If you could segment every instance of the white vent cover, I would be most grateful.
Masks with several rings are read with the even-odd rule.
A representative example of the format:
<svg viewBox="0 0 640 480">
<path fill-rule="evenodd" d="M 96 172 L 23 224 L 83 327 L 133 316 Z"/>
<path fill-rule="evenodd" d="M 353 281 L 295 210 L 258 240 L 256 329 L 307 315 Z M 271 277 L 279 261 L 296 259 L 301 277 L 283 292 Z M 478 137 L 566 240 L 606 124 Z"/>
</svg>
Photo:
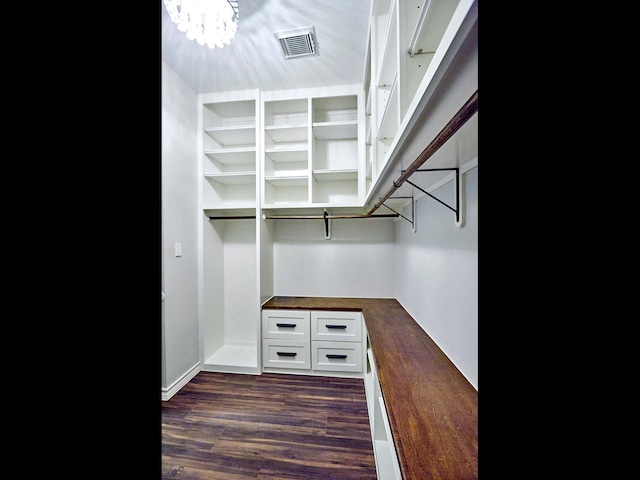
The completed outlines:
<svg viewBox="0 0 640 480">
<path fill-rule="evenodd" d="M 315 38 L 315 30 L 313 26 L 290 30 L 275 32 L 275 35 L 278 40 L 285 59 L 295 58 L 305 56 L 318 55 Z"/>
</svg>

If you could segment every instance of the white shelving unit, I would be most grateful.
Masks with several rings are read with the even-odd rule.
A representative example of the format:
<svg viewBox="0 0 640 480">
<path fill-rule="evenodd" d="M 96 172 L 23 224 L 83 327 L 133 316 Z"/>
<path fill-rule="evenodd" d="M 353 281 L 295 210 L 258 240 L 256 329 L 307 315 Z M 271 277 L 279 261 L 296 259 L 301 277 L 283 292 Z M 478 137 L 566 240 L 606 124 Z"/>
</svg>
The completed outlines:
<svg viewBox="0 0 640 480">
<path fill-rule="evenodd" d="M 261 203 L 263 208 L 347 206 L 359 206 L 364 196 L 364 127 L 363 94 L 361 85 L 343 85 L 329 88 L 266 92 L 262 93 L 263 113 L 263 185 Z"/>
<path fill-rule="evenodd" d="M 259 187 L 257 171 L 259 152 L 259 90 L 245 90 L 235 92 L 199 94 L 199 120 L 198 150 L 201 181 L 200 195 L 202 218 L 200 229 L 201 253 L 201 331 L 202 371 L 260 374 L 260 316 L 258 252 L 258 225 L 255 220 Z M 210 217 L 229 217 L 251 217 L 234 220 L 211 220 Z"/>
<path fill-rule="evenodd" d="M 317 97 L 312 99 L 312 110 L 313 116 L 312 131 L 313 135 L 312 142 L 313 161 L 312 170 L 312 203 L 324 205 L 357 205 L 360 199 L 358 179 L 361 168 L 358 135 L 358 94 L 327 97 Z"/>
<path fill-rule="evenodd" d="M 370 132 L 367 137 L 367 144 L 372 145 L 368 161 L 367 194 L 373 191 L 380 178 L 387 170 L 395 154 L 405 139 L 402 133 L 422 115 L 427 92 L 434 90 L 441 74 L 447 67 L 446 60 L 454 44 L 454 40 L 476 0 L 373 0 L 370 19 L 369 44 L 370 54 L 365 65 L 364 83 L 370 102 L 367 106 L 367 112 L 370 116 Z"/>
<path fill-rule="evenodd" d="M 308 138 L 310 125 L 309 116 L 309 101 L 306 97 L 269 101 L 263 99 L 263 120 L 264 130 L 263 141 L 264 161 L 263 165 L 264 181 L 262 204 L 274 206 L 283 204 L 308 203 L 309 199 L 309 184 L 310 158 Z"/>
<path fill-rule="evenodd" d="M 201 101 L 201 131 L 200 154 L 203 176 L 203 208 L 211 210 L 256 207 L 256 175 L 258 135 L 258 95 L 256 90 L 249 98 L 239 100 L 217 101 L 210 95 Z"/>
</svg>

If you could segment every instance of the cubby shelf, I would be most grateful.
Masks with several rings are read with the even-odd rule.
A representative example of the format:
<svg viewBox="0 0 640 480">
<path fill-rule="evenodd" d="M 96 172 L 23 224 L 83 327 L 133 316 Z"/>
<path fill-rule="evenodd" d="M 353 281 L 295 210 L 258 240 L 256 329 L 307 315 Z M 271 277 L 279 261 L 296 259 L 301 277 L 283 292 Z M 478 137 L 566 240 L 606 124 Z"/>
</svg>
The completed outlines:
<svg viewBox="0 0 640 480">
<path fill-rule="evenodd" d="M 344 169 L 342 170 L 313 170 L 313 178 L 317 181 L 334 181 L 353 180 L 357 180 L 358 174 L 358 169 Z"/>
<path fill-rule="evenodd" d="M 204 153 L 207 157 L 223 165 L 232 165 L 255 164 L 256 158 L 256 149 L 254 145 L 249 147 L 244 147 L 228 148 L 212 150 L 205 150 Z"/>
<path fill-rule="evenodd" d="M 357 133 L 358 125 L 356 120 L 352 121 L 334 122 L 317 122 L 313 123 L 313 128 L 314 138 L 318 140 L 357 139 Z"/>
<path fill-rule="evenodd" d="M 207 174 L 203 175 L 209 180 L 222 184 L 230 185 L 251 184 L 255 184 L 255 171 L 253 172 L 233 172 L 229 173 Z"/>
</svg>

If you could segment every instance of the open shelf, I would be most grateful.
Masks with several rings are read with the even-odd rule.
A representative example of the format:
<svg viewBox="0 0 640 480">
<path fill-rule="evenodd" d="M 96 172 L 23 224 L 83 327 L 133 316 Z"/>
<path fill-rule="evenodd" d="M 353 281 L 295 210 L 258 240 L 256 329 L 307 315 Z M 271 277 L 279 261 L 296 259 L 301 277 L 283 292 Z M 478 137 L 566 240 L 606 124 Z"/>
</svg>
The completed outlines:
<svg viewBox="0 0 640 480">
<path fill-rule="evenodd" d="M 255 141 L 255 137 L 256 131 L 255 126 L 251 126 L 247 127 L 243 126 L 237 126 L 233 127 L 217 127 L 205 128 L 205 132 L 212 138 L 218 142 L 219 144 L 224 146 L 231 145 L 239 145 L 248 144 Z"/>
<path fill-rule="evenodd" d="M 202 370 L 207 371 L 211 371 L 241 373 L 254 373 L 259 368 L 258 363 L 258 354 L 257 343 L 247 345 L 229 344 L 223 345 L 204 361 Z"/>
<path fill-rule="evenodd" d="M 352 121 L 332 122 L 313 122 L 313 128 L 314 138 L 319 140 L 350 139 L 357 138 L 357 133 L 358 127 L 357 120 Z"/>
<path fill-rule="evenodd" d="M 205 174 L 205 178 L 211 181 L 227 185 L 234 185 L 251 184 L 255 185 L 255 171 L 253 172 L 237 172 L 227 173 L 209 174 Z"/>
<path fill-rule="evenodd" d="M 253 164 L 253 168 L 255 168 L 256 156 L 256 150 L 255 145 L 246 147 L 228 148 L 223 149 L 205 150 L 204 154 L 209 158 L 216 161 L 221 164 L 228 165 Z"/>
<path fill-rule="evenodd" d="M 306 145 L 302 146 L 297 145 L 289 146 L 281 146 L 278 148 L 270 148 L 265 150 L 266 157 L 272 162 L 277 163 L 283 162 L 287 163 L 294 162 L 306 162 L 308 158 L 308 148 Z"/>
</svg>

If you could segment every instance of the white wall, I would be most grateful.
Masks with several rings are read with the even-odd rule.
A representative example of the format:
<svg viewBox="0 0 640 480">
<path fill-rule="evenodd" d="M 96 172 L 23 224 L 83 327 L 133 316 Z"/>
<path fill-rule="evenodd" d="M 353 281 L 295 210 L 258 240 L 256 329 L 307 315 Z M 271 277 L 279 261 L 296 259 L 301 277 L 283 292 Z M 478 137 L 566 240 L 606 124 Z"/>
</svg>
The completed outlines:
<svg viewBox="0 0 640 480">
<path fill-rule="evenodd" d="M 395 296 L 405 309 L 423 328 L 476 389 L 478 388 L 478 167 L 464 174 L 466 187 L 465 200 L 465 222 L 463 227 L 455 227 L 455 213 L 428 196 L 418 199 L 415 211 L 416 233 L 408 222 L 396 224 L 396 289 Z M 430 193 L 450 206 L 455 207 L 455 183 L 451 182 Z M 418 185 L 420 180 L 411 178 Z"/>
<path fill-rule="evenodd" d="M 198 280 L 197 262 L 198 256 L 197 223 L 198 219 L 197 166 L 197 95 L 166 64 L 162 62 L 162 222 L 162 262 L 163 290 L 165 294 L 162 311 L 162 390 L 164 395 L 183 380 L 184 376 L 199 363 Z M 182 243 L 182 256 L 176 257 L 174 251 L 175 243 Z M 136 161 L 147 161 L 141 158 Z"/>
<path fill-rule="evenodd" d="M 331 219 L 331 240 L 324 239 L 324 220 L 271 220 L 274 233 L 274 285 L 275 295 L 292 296 L 369 297 L 394 298 L 394 244 L 395 236 L 393 219 Z"/>
</svg>

